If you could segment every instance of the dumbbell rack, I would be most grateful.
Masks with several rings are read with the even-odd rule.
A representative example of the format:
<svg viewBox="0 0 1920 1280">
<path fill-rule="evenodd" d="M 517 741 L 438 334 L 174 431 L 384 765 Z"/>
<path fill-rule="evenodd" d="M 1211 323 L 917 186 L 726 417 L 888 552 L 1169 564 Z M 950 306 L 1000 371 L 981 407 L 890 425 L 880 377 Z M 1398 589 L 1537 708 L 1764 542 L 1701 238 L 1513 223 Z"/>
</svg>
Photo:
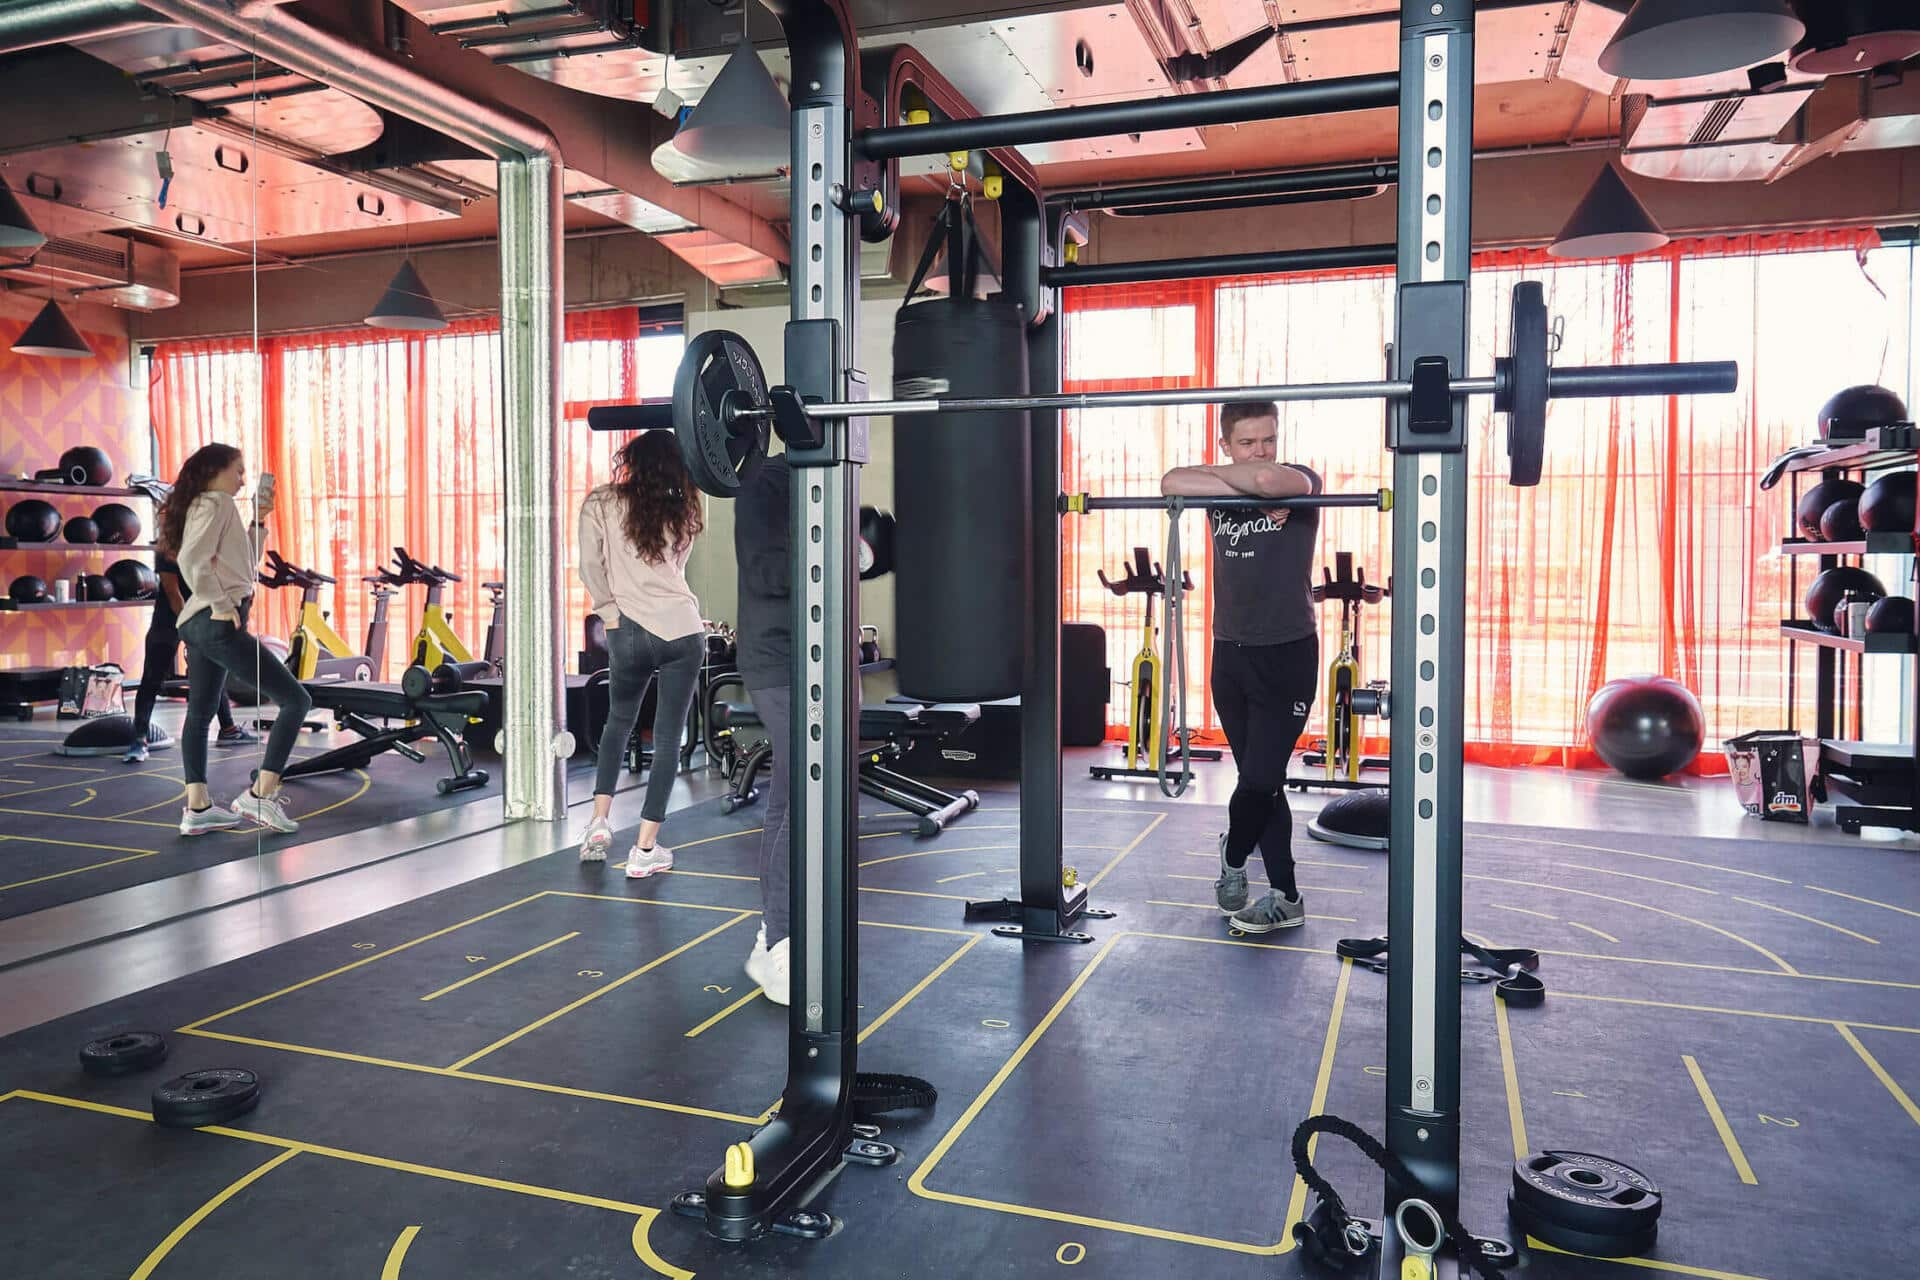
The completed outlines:
<svg viewBox="0 0 1920 1280">
<path fill-rule="evenodd" d="M 15 493 L 44 496 L 61 495 L 80 495 L 100 497 L 149 498 L 145 490 L 111 486 L 84 486 L 0 478 L 0 493 Z M 58 539 L 45 542 L 23 542 L 9 536 L 0 536 L 0 551 L 12 551 L 73 554 L 99 552 L 120 555 L 155 551 L 153 544 L 69 543 Z M 45 612 L 109 608 L 151 608 L 151 599 L 124 601 L 52 601 L 37 603 L 19 603 L 0 595 L 0 612 Z"/>
<path fill-rule="evenodd" d="M 1856 637 L 1825 631 L 1810 621 L 1795 618 L 1781 621 L 1779 630 L 1788 640 L 1787 716 L 1789 729 L 1796 729 L 1800 644 L 1816 646 L 1816 736 L 1820 743 L 1818 774 L 1811 782 L 1816 798 L 1834 798 L 1836 823 L 1850 835 L 1870 826 L 1920 832 L 1920 666 L 1920 618 L 1914 634 L 1881 633 Z M 1844 655 L 1903 654 L 1908 658 L 1912 696 L 1910 741 L 1897 744 L 1872 744 L 1844 738 L 1849 700 L 1856 731 L 1865 717 L 1864 661 L 1855 660 L 1850 671 Z M 1911 424 L 1871 429 L 1866 439 L 1795 459 L 1785 469 L 1794 475 L 1789 497 L 1789 524 L 1798 505 L 1802 477 L 1817 472 L 1819 479 L 1835 479 L 1853 473 L 1914 466 L 1920 458 L 1916 429 Z M 1866 555 L 1900 556 L 1910 564 L 1915 556 L 1916 534 L 1880 531 L 1866 534 L 1863 539 L 1841 542 L 1788 538 L 1779 545 L 1781 554 L 1790 557 L 1789 597 L 1797 602 L 1803 588 L 1798 557 L 1818 556 L 1818 573 Z M 1911 589 L 1904 571 L 1900 585 L 1888 584 L 1894 595 Z M 1902 772 L 1905 780 L 1887 782 L 1886 776 Z"/>
</svg>

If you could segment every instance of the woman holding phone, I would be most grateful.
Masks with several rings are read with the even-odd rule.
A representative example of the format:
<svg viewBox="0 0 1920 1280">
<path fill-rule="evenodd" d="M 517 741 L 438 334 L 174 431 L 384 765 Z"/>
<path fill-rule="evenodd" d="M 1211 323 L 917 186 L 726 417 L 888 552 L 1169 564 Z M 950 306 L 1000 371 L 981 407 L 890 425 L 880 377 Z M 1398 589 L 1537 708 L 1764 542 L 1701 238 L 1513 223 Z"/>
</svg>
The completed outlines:
<svg viewBox="0 0 1920 1280">
<path fill-rule="evenodd" d="M 265 522 L 274 507 L 273 476 L 264 474 L 254 497 L 252 521 L 243 518 L 235 497 L 246 481 L 244 457 L 238 447 L 212 443 L 196 451 L 183 465 L 173 491 L 159 509 L 158 551 L 176 562 L 190 594 L 178 619 L 178 631 L 188 650 L 189 699 L 180 747 L 188 797 L 179 828 L 184 836 L 233 827 L 246 818 L 285 834 L 299 830 L 280 799 L 280 778 L 312 701 L 306 690 L 278 659 L 248 632 L 247 624 L 265 533 Z M 213 804 L 206 780 L 208 726 L 224 693 L 228 673 L 243 673 L 279 708 L 253 785 L 226 809 Z"/>
</svg>

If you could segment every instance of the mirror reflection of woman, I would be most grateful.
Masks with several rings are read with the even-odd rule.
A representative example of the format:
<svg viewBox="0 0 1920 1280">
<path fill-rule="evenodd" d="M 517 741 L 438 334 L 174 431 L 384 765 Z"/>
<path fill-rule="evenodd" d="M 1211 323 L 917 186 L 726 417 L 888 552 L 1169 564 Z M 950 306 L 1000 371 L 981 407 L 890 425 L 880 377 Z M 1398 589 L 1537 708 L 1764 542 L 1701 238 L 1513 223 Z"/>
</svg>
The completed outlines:
<svg viewBox="0 0 1920 1280">
<path fill-rule="evenodd" d="M 279 780 L 312 702 L 304 686 L 247 629 L 268 517 L 274 506 L 271 494 L 256 494 L 251 522 L 243 516 L 235 496 L 246 483 L 245 459 L 238 447 L 215 443 L 203 447 L 188 458 L 158 515 L 160 554 L 174 560 L 190 593 L 176 623 L 187 650 L 188 706 L 180 743 L 187 794 L 179 831 L 188 836 L 233 827 L 248 819 L 282 833 L 297 832 L 299 824 L 286 813 Z M 226 808 L 213 803 L 206 776 L 209 727 L 231 674 L 241 674 L 278 708 L 254 783 Z"/>
</svg>

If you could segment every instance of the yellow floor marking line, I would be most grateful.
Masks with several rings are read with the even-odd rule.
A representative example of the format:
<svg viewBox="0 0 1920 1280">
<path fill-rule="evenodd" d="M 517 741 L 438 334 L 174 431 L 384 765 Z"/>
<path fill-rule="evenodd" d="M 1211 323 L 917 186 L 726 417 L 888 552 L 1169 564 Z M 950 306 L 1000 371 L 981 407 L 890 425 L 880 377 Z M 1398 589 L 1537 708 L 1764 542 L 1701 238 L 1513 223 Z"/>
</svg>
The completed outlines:
<svg viewBox="0 0 1920 1280">
<path fill-rule="evenodd" d="M 877 921 L 860 920 L 859 924 L 863 927 L 891 929 L 961 937 L 979 937 L 975 931 L 963 929 Z"/>
<path fill-rule="evenodd" d="M 1558 918 L 1547 913 L 1500 903 L 1489 903 L 1490 908 L 1518 913 L 1558 922 Z"/>
<path fill-rule="evenodd" d="M 1527 1158 L 1533 1152 L 1527 1137 L 1519 1090 L 1513 1045 L 1505 1000 L 1494 1000 L 1494 1005 L 1504 1081 L 1508 1103 L 1511 1134 L 1516 1160 Z"/>
<path fill-rule="evenodd" d="M 178 791 L 171 796 L 158 802 L 118 813 L 109 816 L 117 818 L 130 818 L 137 814 L 145 813 L 171 806 L 177 803 L 184 804 L 187 789 L 186 784 L 182 781 Z"/>
<path fill-rule="evenodd" d="M 1000 868 L 990 870 L 961 873 L 936 879 L 935 884 L 945 884 L 964 879 L 995 875 L 1012 874 L 1016 872 L 1018 868 Z"/>
<path fill-rule="evenodd" d="M 555 938 L 419 998 L 423 1002 L 431 1001 L 506 968 L 518 962 L 579 936 L 579 930 Z"/>
<path fill-rule="evenodd" d="M 382 1269 L 381 1280 L 400 1280 L 402 1266 L 413 1241 L 422 1228 L 418 1225 L 410 1225 L 403 1230 L 390 1250 Z"/>
<path fill-rule="evenodd" d="M 1118 1221 L 932 1190 L 926 1186 L 926 1179 L 1068 1005 L 1122 938 L 1147 937 L 1180 942 L 1220 942 L 1226 945 L 1265 945 L 1157 934 L 1122 932 L 1109 937 L 1051 1008 L 909 1178 L 909 1190 L 925 1199 L 1044 1220 L 1101 1229 L 1175 1243 L 1188 1244 L 1262 1257 L 1282 1256 L 1294 1249 L 1291 1227 L 1304 1204 L 1305 1186 L 1296 1176 L 1289 1216 L 1277 1243 L 1270 1245 L 1249 1244 Z M 1318 1113 L 1324 1106 L 1352 965 L 1343 960 L 1340 982 L 1337 986 L 1310 1113 Z M 1299 948 L 1270 947 L 1277 950 L 1295 950 Z"/>
<path fill-rule="evenodd" d="M 96 815 L 84 815 L 81 820 L 90 823 L 110 823 L 118 825 L 131 825 L 172 830 L 177 828 L 177 823 Z M 45 820 L 57 816 L 45 811 L 28 810 L 6 807 L 0 807 L 0 814 L 33 818 Z M 9 799 L 14 797 L 8 796 L 0 799 Z"/>
<path fill-rule="evenodd" d="M 685 902 L 611 894 L 597 894 L 578 891 L 565 891 L 551 890 L 532 896 L 537 897 L 550 897 L 619 903 L 637 906 L 662 907 L 729 913 L 761 914 L 758 909 Z"/>
<path fill-rule="evenodd" d="M 1360 896 L 1366 896 L 1367 890 L 1317 885 L 1298 884 L 1297 888 L 1303 892 L 1313 892 Z M 1212 883 L 1217 877 L 1176 873 L 1167 873 L 1169 878 L 1182 880 Z M 1257 877 L 1249 877 L 1250 885 L 1265 886 L 1269 883 L 1265 880 Z"/>
<path fill-rule="evenodd" d="M 733 1002 L 684 1033 L 684 1038 L 695 1038 L 747 1004 L 764 995 L 764 990 L 756 986 L 748 994 Z"/>
<path fill-rule="evenodd" d="M 1366 864 L 1357 864 L 1309 860 L 1296 858 L 1295 865 L 1301 865 L 1328 868 L 1358 870 L 1369 870 L 1374 869 Z M 1201 856 L 1217 859 L 1217 854 L 1202 854 Z"/>
<path fill-rule="evenodd" d="M 1879 945 L 1879 941 L 1874 938 L 1826 921 L 1781 907 L 1736 895 L 1735 900 L 1748 905 L 1776 912 L 1827 928 L 1873 945 Z"/>
<path fill-rule="evenodd" d="M 82 799 L 69 803 L 68 808 L 75 808 L 83 806 L 98 798 L 98 792 L 96 788 L 90 786 L 85 789 L 85 794 Z"/>
<path fill-rule="evenodd" d="M 604 984 L 594 990 L 451 1065 L 450 1070 L 458 1073 L 473 1063 L 607 994 L 757 914 L 743 911 L 736 914 L 728 921 L 671 950 L 622 976 Z"/>
<path fill-rule="evenodd" d="M 679 868 L 671 868 L 657 874 L 737 881 L 744 881 L 758 883 L 759 877 L 755 876 L 723 873 L 693 871 Z"/>
<path fill-rule="evenodd" d="M 1156 905 L 1203 910 L 1226 918 L 1216 903 L 1198 903 L 1146 899 L 1146 905 Z M 1346 923 L 1358 923 L 1355 918 L 1313 914 L 1307 914 L 1304 919 Z"/>
<path fill-rule="evenodd" d="M 294 815 L 299 821 L 307 821 L 349 804 L 361 797 L 371 788 L 371 777 L 366 771 L 357 769 L 352 771 L 360 776 L 361 784 L 352 794 L 325 806 L 306 813 Z M 251 832 L 238 831 L 231 834 L 252 836 Z"/>
<path fill-rule="evenodd" d="M 1464 875 L 1465 880 L 1514 885 L 1593 898 L 1652 912 L 1693 924 L 1730 939 L 1764 956 L 1776 964 L 1783 973 L 1798 974 L 1798 970 L 1776 954 L 1761 945 L 1728 930 L 1701 920 L 1647 904 L 1595 892 L 1556 885 L 1476 874 Z"/>
<path fill-rule="evenodd" d="M 924 891 L 915 891 L 874 887 L 862 885 L 858 890 L 863 893 L 872 893 L 966 902 L 973 900 L 964 895 L 943 894 Z"/>
<path fill-rule="evenodd" d="M 1736 1273 L 1658 1260 L 1639 1258 L 1600 1258 L 1594 1255 L 1586 1255 L 1564 1250 L 1528 1236 L 1526 1242 L 1529 1248 L 1546 1253 L 1650 1270 L 1709 1280 L 1766 1280 L 1766 1278 L 1746 1273 Z"/>
<path fill-rule="evenodd" d="M 1916 1124 L 1920 1126 L 1920 1106 L 1907 1094 L 1856 1036 L 1846 1023 L 1835 1022 L 1834 1027 Z"/>
<path fill-rule="evenodd" d="M 927 989 L 931 984 L 951 967 L 986 935 L 976 933 L 969 936 L 958 948 L 891 1006 L 858 1033 L 856 1044 L 864 1044 L 867 1039 Z"/>
<path fill-rule="evenodd" d="M 1560 867 L 1598 874 L 1615 876 L 1719 897 L 1719 891 L 1690 884 L 1583 864 L 1578 864 L 1564 861 L 1555 864 Z"/>
<path fill-rule="evenodd" d="M 525 1183 L 515 1182 L 341 1149 L 305 1143 L 254 1131 L 208 1126 L 198 1132 L 285 1149 L 288 1155 L 309 1154 L 365 1166 L 622 1214 L 637 1218 L 632 1242 L 637 1257 L 669 1280 L 690 1280 L 694 1273 L 667 1265 L 646 1240 L 647 1231 L 661 1211 L 653 1207 Z M 0 1103 L 17 1098 L 151 1123 L 150 1114 L 98 1103 L 22 1089 L 0 1095 Z"/>
<path fill-rule="evenodd" d="M 129 1280 L 147 1280 L 180 1242 L 215 1210 L 256 1181 L 301 1153 L 296 1149 L 287 1149 L 236 1180 L 214 1196 L 174 1228 L 163 1241 L 152 1250 L 131 1276 Z"/>
<path fill-rule="evenodd" d="M 755 1117 L 693 1106 L 471 1071 L 455 1071 L 450 1068 L 208 1030 L 195 1029 L 184 1032 L 193 1036 L 267 1049 L 463 1081 L 488 1084 L 561 1096 L 586 1099 L 742 1124 L 755 1124 Z"/>
<path fill-rule="evenodd" d="M 858 866 L 863 869 L 881 864 L 936 855 L 987 851 L 1004 852 L 1017 850 L 1017 846 L 991 845 L 989 846 L 964 846 L 948 848 L 937 847 L 861 861 Z"/>
<path fill-rule="evenodd" d="M 1682 1060 L 1742 1182 L 1748 1185 L 1757 1185 L 1757 1179 L 1713 1092 L 1695 1058 L 1690 1055 L 1682 1055 Z"/>
<path fill-rule="evenodd" d="M 1322 1114 L 1330 1082 L 1352 971 L 1352 962 L 1342 957 L 1340 978 L 1337 985 L 1312 1099 L 1309 1105 L 1308 1115 Z M 1294 1225 L 1304 1220 L 1306 1198 L 1308 1189 L 1303 1179 L 1296 1174 L 1290 1196 L 1288 1213 L 1282 1231 L 1283 1239 L 1291 1244 Z M 1315 1134 L 1309 1141 L 1308 1155 L 1310 1162 L 1316 1154 L 1319 1134 Z"/>
<path fill-rule="evenodd" d="M 1833 1018 L 1723 1007 L 1656 1001 L 1641 998 L 1555 991 L 1557 998 L 1633 1005 L 1644 1007 L 1757 1018 L 1769 1020 L 1829 1025 L 1835 1023 Z M 1865 1029 L 1920 1035 L 1920 1027 L 1897 1026 L 1848 1020 L 1845 1025 Z"/>
<path fill-rule="evenodd" d="M 341 966 L 316 976 L 201 1019 L 180 1028 L 179 1032 L 192 1032 L 214 1022 L 396 954 L 514 909 L 545 895 L 534 894 L 452 925 Z"/>
<path fill-rule="evenodd" d="M 15 882 L 0 885 L 0 892 L 8 891 L 143 859 L 157 855 L 155 851 L 133 853 L 127 856 Z M 0 843 L 19 838 L 0 835 Z M 63 843 L 42 841 L 40 843 Z"/>
<path fill-rule="evenodd" d="M 69 770 L 86 774 L 84 778 L 56 784 L 48 784 L 22 791 L 9 792 L 0 799 L 13 800 L 27 796 L 87 786 L 100 780 L 104 775 L 104 771 L 74 769 L 64 766 L 34 765 L 27 767 Z M 116 780 L 156 776 L 178 778 L 165 768 L 133 769 L 117 775 Z"/>
<path fill-rule="evenodd" d="M 1127 931 L 1123 936 L 1146 938 L 1187 943 L 1201 943 L 1211 945 L 1259 949 L 1328 956 L 1338 954 L 1334 950 L 1326 948 L 1313 948 L 1287 944 L 1260 942 L 1238 939 L 1139 931 Z"/>
<path fill-rule="evenodd" d="M 676 850 L 682 850 L 697 847 L 704 845 L 761 833 L 765 829 L 761 827 L 734 832 L 723 833 L 690 841 L 672 847 Z"/>
<path fill-rule="evenodd" d="M 1789 978 L 1802 981 L 1920 990 L 1920 983 L 1883 979 L 1861 978 L 1837 975 L 1817 974 L 1796 971 L 1789 973 L 1781 970 L 1629 956 L 1621 956 L 1539 948 L 1539 954 L 1618 963 L 1662 966 L 1774 978 Z"/>
<path fill-rule="evenodd" d="M 1574 921 L 1565 921 L 1569 926 L 1578 929 L 1616 944 L 1620 942 L 1619 938 L 1596 928 Z"/>
<path fill-rule="evenodd" d="M 1920 912 L 1880 901 L 1806 883 L 1804 888 L 1861 903 L 1875 906 L 1907 915 L 1916 918 L 1920 918 Z"/>
<path fill-rule="evenodd" d="M 1474 832 L 1470 840 L 1487 839 L 1517 843 L 1544 844 L 1653 860 L 1711 870 L 1783 884 L 1792 884 L 1792 880 L 1761 873 L 1706 862 L 1612 847 L 1591 845 L 1537 837 L 1526 837 L 1499 835 L 1487 832 Z"/>
<path fill-rule="evenodd" d="M 1130 854 L 1170 816 L 1165 810 L 1157 813 L 1144 829 L 1127 844 L 1118 851 L 1113 859 L 1086 883 L 1089 890 L 1096 887 Z M 1091 848 L 1095 846 L 1080 846 L 1068 845 L 1063 848 Z"/>
</svg>

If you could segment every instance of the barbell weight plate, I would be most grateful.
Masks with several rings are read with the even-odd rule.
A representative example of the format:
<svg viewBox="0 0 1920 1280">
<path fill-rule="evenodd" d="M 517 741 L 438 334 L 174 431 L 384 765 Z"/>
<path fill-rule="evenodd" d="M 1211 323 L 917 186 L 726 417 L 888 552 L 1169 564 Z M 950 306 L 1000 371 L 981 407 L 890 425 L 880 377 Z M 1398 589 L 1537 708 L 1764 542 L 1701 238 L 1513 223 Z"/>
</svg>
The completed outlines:
<svg viewBox="0 0 1920 1280">
<path fill-rule="evenodd" d="M 1511 303 L 1510 354 L 1506 363 L 1508 386 L 1503 400 L 1508 419 L 1508 450 L 1510 457 L 1510 483 L 1515 486 L 1538 486 L 1543 470 L 1545 425 L 1549 378 L 1548 339 L 1548 314 L 1541 282 L 1524 280 L 1514 287 Z"/>
<path fill-rule="evenodd" d="M 155 1122 L 165 1127 L 192 1128 L 223 1123 L 251 1111 L 258 1102 L 260 1087 L 258 1077 L 251 1071 L 234 1068 L 216 1068 L 190 1072 L 160 1085 L 152 1095 L 152 1111 Z"/>
<path fill-rule="evenodd" d="M 734 416 L 730 422 L 722 404 L 730 400 L 739 409 L 767 410 L 771 403 L 763 370 L 750 345 L 736 333 L 714 329 L 694 336 L 688 343 L 676 374 L 673 402 L 673 423 L 683 460 L 697 487 L 714 496 L 733 497 L 741 490 L 743 472 L 768 450 L 768 416 L 759 412 Z"/>
<path fill-rule="evenodd" d="M 1510 1204 L 1530 1215 L 1533 1233 L 1550 1240 L 1543 1227 L 1575 1233 L 1587 1243 L 1610 1239 L 1634 1243 L 1650 1237 L 1656 1229 L 1664 1205 L 1660 1190 L 1644 1173 L 1609 1158 L 1582 1152 L 1556 1150 L 1537 1152 L 1513 1165 Z M 1617 1252 L 1602 1248 L 1589 1250 L 1621 1257 Z"/>
<path fill-rule="evenodd" d="M 89 1042 L 79 1052 L 80 1065 L 90 1075 L 108 1077 L 130 1074 L 150 1068 L 163 1060 L 168 1052 L 164 1036 L 151 1032 L 127 1032 Z"/>
</svg>

